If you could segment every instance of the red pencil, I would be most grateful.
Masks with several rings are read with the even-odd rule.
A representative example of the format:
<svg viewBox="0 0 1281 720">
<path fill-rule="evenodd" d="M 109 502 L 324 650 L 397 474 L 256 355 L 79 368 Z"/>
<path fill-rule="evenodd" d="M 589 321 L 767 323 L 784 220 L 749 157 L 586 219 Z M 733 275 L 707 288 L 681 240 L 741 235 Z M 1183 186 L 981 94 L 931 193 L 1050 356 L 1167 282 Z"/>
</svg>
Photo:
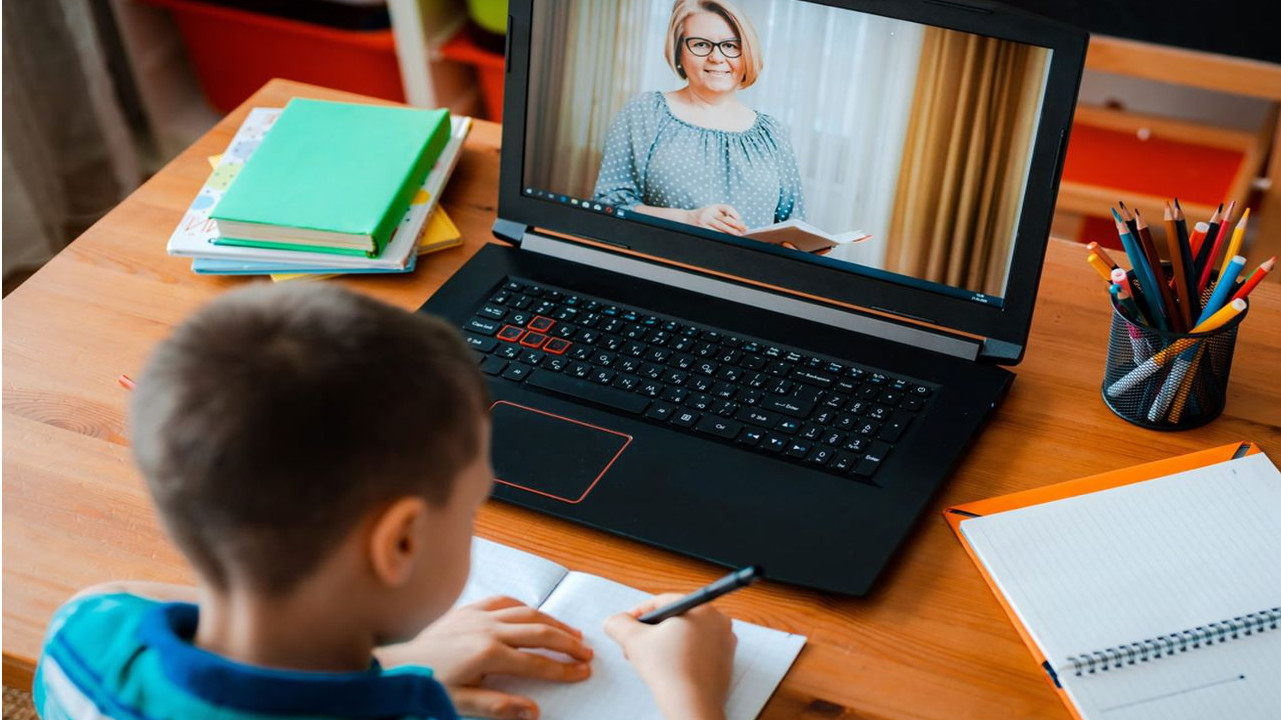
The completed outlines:
<svg viewBox="0 0 1281 720">
<path fill-rule="evenodd" d="M 1194 257 L 1198 254 L 1202 244 L 1209 230 L 1209 225 L 1205 222 L 1199 222 L 1195 224 L 1194 229 L 1190 236 L 1189 243 L 1191 251 Z"/>
<path fill-rule="evenodd" d="M 1231 297 L 1229 301 L 1230 302 L 1239 298 L 1245 298 L 1264 278 L 1274 267 L 1278 256 L 1273 256 L 1258 267 Z"/>
<path fill-rule="evenodd" d="M 1216 259 L 1223 248 L 1230 234 L 1232 224 L 1230 220 L 1235 201 L 1231 201 L 1223 216 L 1217 234 L 1202 270 L 1197 287 L 1198 293 L 1203 293 L 1209 281 L 1210 276 L 1216 263 Z M 1209 242 L 1208 235 L 1205 242 Z"/>
<path fill-rule="evenodd" d="M 129 376 L 122 374 L 117 378 L 117 381 L 124 389 L 131 390 L 135 389 L 135 383 Z"/>
<path fill-rule="evenodd" d="M 1218 233 L 1223 206 L 1221 203 L 1213 214 L 1208 223 L 1208 229 L 1203 243 L 1198 247 L 1198 251 L 1195 256 L 1195 265 L 1197 269 L 1196 275 L 1199 277 L 1200 271 L 1204 268 L 1207 263 L 1206 256 L 1209 252 Z"/>
</svg>

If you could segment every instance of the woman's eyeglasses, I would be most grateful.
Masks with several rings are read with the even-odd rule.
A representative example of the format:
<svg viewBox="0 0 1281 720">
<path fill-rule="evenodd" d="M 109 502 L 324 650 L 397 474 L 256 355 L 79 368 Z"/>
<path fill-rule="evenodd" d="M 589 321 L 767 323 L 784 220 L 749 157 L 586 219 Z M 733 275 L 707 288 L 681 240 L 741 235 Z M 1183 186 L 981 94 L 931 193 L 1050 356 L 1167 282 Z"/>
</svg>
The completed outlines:
<svg viewBox="0 0 1281 720">
<path fill-rule="evenodd" d="M 705 38 L 689 37 L 684 40 L 685 47 L 692 54 L 699 57 L 708 57 L 714 49 L 719 49 L 723 57 L 732 59 L 740 57 L 742 53 L 742 45 L 738 39 L 732 39 L 719 42 L 714 42 Z"/>
</svg>

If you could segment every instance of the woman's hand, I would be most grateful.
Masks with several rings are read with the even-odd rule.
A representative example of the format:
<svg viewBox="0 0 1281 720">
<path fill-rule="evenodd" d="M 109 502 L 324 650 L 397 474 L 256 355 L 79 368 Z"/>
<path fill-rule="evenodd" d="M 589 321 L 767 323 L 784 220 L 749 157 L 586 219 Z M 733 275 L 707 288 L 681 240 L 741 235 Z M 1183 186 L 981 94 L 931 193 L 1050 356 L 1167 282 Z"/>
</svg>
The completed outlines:
<svg viewBox="0 0 1281 720">
<path fill-rule="evenodd" d="M 642 624 L 637 619 L 640 615 L 679 599 L 680 595 L 668 594 L 654 598 L 629 612 L 614 615 L 605 622 L 605 632 L 621 646 L 626 657 L 649 688 L 664 717 L 670 720 L 722 720 L 730 684 L 736 639 L 729 619 L 709 605 L 703 605 L 654 625 Z"/>
<path fill-rule="evenodd" d="M 811 254 L 822 255 L 827 255 L 836 246 L 832 245 L 813 251 Z M 784 241 L 784 242 L 779 243 L 780 247 L 793 250 L 800 252 L 804 252 L 792 243 Z"/>
<path fill-rule="evenodd" d="M 414 664 L 432 668 L 435 678 L 445 685 L 460 715 L 531 720 L 538 717 L 538 708 L 534 700 L 479 687 L 487 675 L 498 674 L 535 678 L 558 682 L 576 682 L 589 678 L 592 650 L 583 643 L 581 632 L 510 597 L 492 597 L 449 611 L 410 642 L 378 650 L 377 654 L 383 665 Z M 568 656 L 571 661 L 563 662 L 521 648 L 550 650 Z"/>
<path fill-rule="evenodd" d="M 739 213 L 733 206 L 726 204 L 714 204 L 699 208 L 687 210 L 689 218 L 687 223 L 735 235 L 741 235 L 748 230 Z"/>
</svg>

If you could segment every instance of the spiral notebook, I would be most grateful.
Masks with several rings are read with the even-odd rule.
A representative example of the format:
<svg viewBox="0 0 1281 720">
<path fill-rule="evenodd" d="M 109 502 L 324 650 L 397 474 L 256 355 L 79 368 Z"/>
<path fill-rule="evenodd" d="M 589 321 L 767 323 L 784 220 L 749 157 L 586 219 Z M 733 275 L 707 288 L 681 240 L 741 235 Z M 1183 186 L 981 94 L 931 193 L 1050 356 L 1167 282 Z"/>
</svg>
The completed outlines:
<svg viewBox="0 0 1281 720">
<path fill-rule="evenodd" d="M 508 595 L 582 630 L 586 642 L 593 648 L 592 676 L 583 682 L 562 684 L 500 676 L 486 679 L 485 686 L 533 698 L 540 705 L 541 717 L 562 720 L 663 720 L 647 688 L 625 659 L 618 645 L 605 635 L 602 628 L 606 617 L 630 609 L 650 598 L 650 594 L 594 575 L 571 571 L 547 559 L 475 537 L 472 552 L 472 574 L 457 603 L 466 604 L 493 595 Z M 733 628 L 738 640 L 726 716 L 728 720 L 751 720 L 758 715 L 806 643 L 806 637 L 734 619 Z"/>
<path fill-rule="evenodd" d="M 1247 720 L 1279 717 L 1281 704 L 1281 473 L 1262 452 L 1228 460 L 1242 444 L 1024 494 L 950 509 L 949 518 L 1034 653 L 1077 716 L 1086 720 L 1170 720 L 1216 718 Z M 1187 468 L 1169 475 L 1159 471 L 1172 465 Z"/>
</svg>

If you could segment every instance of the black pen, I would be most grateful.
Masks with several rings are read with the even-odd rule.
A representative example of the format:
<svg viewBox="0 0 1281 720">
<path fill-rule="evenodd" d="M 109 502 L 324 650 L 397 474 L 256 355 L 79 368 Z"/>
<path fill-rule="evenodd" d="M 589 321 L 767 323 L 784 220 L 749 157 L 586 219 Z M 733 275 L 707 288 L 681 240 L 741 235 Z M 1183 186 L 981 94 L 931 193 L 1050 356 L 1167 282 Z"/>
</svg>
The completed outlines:
<svg viewBox="0 0 1281 720">
<path fill-rule="evenodd" d="M 758 566 L 749 566 L 734 572 L 663 607 L 651 611 L 639 617 L 639 623 L 656 624 L 685 612 L 728 593 L 751 584 L 763 577 L 763 570 Z"/>
</svg>

